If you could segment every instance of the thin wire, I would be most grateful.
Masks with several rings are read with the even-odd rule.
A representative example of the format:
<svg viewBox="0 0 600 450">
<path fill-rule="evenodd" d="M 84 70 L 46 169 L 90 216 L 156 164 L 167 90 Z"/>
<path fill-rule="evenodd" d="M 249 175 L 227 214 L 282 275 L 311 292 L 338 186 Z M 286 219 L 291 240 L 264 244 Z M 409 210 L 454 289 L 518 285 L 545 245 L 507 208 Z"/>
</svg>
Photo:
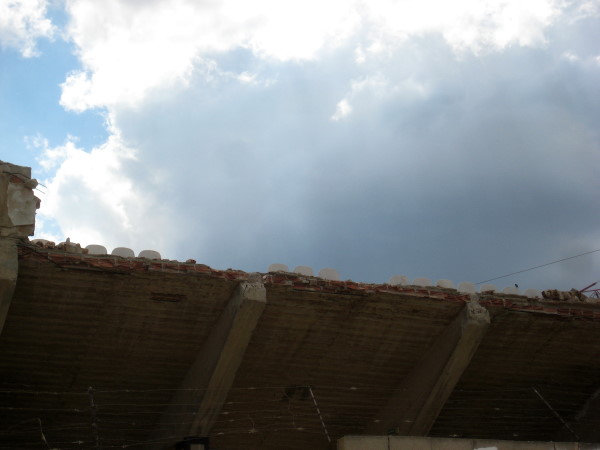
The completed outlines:
<svg viewBox="0 0 600 450">
<path fill-rule="evenodd" d="M 525 269 L 504 275 L 475 283 L 476 285 L 488 282 L 518 274 L 536 269 L 554 264 L 560 262 L 576 258 L 593 253 L 600 251 L 600 249 L 593 250 L 573 256 L 561 259 L 540 265 L 526 269 Z"/>
<path fill-rule="evenodd" d="M 576 434 L 574 430 L 570 427 L 568 423 L 563 420 L 563 419 L 558 413 L 549 403 L 539 392 L 533 385 L 532 388 L 535 393 L 546 405 L 560 421 L 578 441 L 580 440 L 579 436 Z"/>
</svg>

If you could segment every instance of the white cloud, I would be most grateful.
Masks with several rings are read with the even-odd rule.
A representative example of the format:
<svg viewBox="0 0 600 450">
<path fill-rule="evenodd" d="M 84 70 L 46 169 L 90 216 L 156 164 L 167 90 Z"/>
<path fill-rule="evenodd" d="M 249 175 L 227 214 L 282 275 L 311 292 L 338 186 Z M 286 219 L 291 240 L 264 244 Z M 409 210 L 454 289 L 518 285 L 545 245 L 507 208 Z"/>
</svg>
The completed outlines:
<svg viewBox="0 0 600 450">
<path fill-rule="evenodd" d="M 324 45 L 347 34 L 354 23 L 351 18 L 338 16 L 345 2 L 341 1 L 323 3 L 315 0 L 292 7 L 287 3 L 266 1 L 249 3 L 230 1 L 215 3 L 194 2 L 186 0 L 145 2 L 73 0 L 67 4 L 71 19 L 67 32 L 78 48 L 83 70 L 70 74 L 63 85 L 61 104 L 68 109 L 79 111 L 96 107 L 120 105 L 136 106 L 154 89 L 186 87 L 195 68 L 212 64 L 203 55 L 226 51 L 236 47 L 247 47 L 264 57 L 285 60 L 310 58 Z"/>
<path fill-rule="evenodd" d="M 68 34 L 77 47 L 83 69 L 69 75 L 63 85 L 61 104 L 68 109 L 81 111 L 89 108 L 122 105 L 135 107 L 157 88 L 173 89 L 187 87 L 195 70 L 205 68 L 215 54 L 237 48 L 250 49 L 257 57 L 269 60 L 310 60 L 319 56 L 322 50 L 336 48 L 352 37 L 364 41 L 356 55 L 356 63 L 361 64 L 371 55 L 385 55 L 412 36 L 438 33 L 458 52 L 470 51 L 476 53 L 502 49 L 511 45 L 538 45 L 544 43 L 544 30 L 561 12 L 556 0 L 534 0 L 526 2 L 519 0 L 495 1 L 465 0 L 461 2 L 376 0 L 366 2 L 338 0 L 323 2 L 319 0 L 292 3 L 269 0 L 250 2 L 227 0 L 219 2 L 196 2 L 191 0 L 136 2 L 117 0 L 72 0 L 67 3 L 71 18 L 68 28 Z M 239 80 L 244 83 L 247 79 L 242 75 Z"/>
<path fill-rule="evenodd" d="M 136 152 L 127 146 L 117 134 L 112 134 L 106 143 L 88 152 L 78 148 L 72 137 L 60 146 L 50 147 L 47 140 L 38 136 L 29 141 L 41 149 L 40 164 L 43 170 L 52 175 L 50 179 L 43 181 L 44 187 L 36 236 L 57 238 L 56 232 L 45 229 L 45 223 L 55 221 L 64 235 L 61 239 L 68 237 L 74 242 L 78 242 L 84 245 L 95 243 L 114 247 L 127 246 L 162 245 L 157 232 L 154 236 L 141 236 L 136 225 L 141 220 L 149 221 L 152 216 L 152 206 L 144 194 L 125 173 L 124 166 L 129 162 L 136 161 Z M 159 216 L 145 228 L 151 230 L 156 226 L 162 226 L 162 220 Z"/>
<path fill-rule="evenodd" d="M 0 44 L 2 47 L 15 49 L 21 52 L 22 56 L 27 58 L 37 56 L 38 52 L 36 48 L 36 40 L 40 38 L 52 38 L 56 29 L 51 22 L 46 16 L 47 4 L 47 0 L 2 0 L 0 3 Z"/>
<path fill-rule="evenodd" d="M 498 1 L 464 0 L 460 2 L 441 2 L 434 0 L 426 0 L 418 2 L 386 0 L 371 0 L 367 12 L 379 33 L 384 46 L 389 45 L 389 36 L 394 36 L 402 40 L 414 35 L 422 35 L 428 33 L 439 33 L 457 51 L 469 51 L 477 53 L 493 50 L 499 50 L 513 44 L 528 46 L 537 45 L 544 42 L 543 31 L 560 12 L 559 2 L 550 0 L 536 0 L 524 2 L 517 0 Z"/>
<path fill-rule="evenodd" d="M 56 217 L 62 231 L 74 241 L 140 249 L 150 247 L 181 260 L 191 256 L 214 266 L 261 270 L 285 256 L 287 264 L 343 264 L 360 279 L 384 276 L 404 253 L 413 270 L 430 271 L 434 259 L 440 278 L 460 269 L 482 280 L 478 264 L 454 268 L 455 253 L 445 242 L 453 241 L 459 250 L 485 247 L 490 252 L 513 248 L 536 250 L 568 232 L 555 216 L 555 210 L 579 211 L 577 199 L 594 190 L 586 172 L 579 169 L 572 197 L 557 181 L 570 160 L 592 168 L 596 159 L 595 111 L 593 73 L 563 59 L 575 55 L 590 62 L 599 52 L 583 53 L 553 38 L 568 24 L 554 1 L 514 2 L 388 2 L 348 3 L 336 9 L 310 1 L 292 10 L 267 2 L 107 1 L 69 0 L 70 33 L 83 67 L 69 74 L 63 86 L 62 105 L 77 111 L 104 106 L 112 120 L 111 138 L 87 154 L 72 140 L 53 148 L 41 141 L 50 180 L 42 206 L 43 218 Z M 540 51 L 512 50 L 519 46 L 541 46 Z M 556 230 L 539 235 L 554 223 Z M 589 216 L 577 223 L 594 223 Z M 544 241 L 537 248 L 528 240 Z"/>
<path fill-rule="evenodd" d="M 352 107 L 350 103 L 345 99 L 343 99 L 337 104 L 336 109 L 336 111 L 332 117 L 331 116 L 331 120 L 338 121 L 349 115 L 352 111 Z"/>
</svg>

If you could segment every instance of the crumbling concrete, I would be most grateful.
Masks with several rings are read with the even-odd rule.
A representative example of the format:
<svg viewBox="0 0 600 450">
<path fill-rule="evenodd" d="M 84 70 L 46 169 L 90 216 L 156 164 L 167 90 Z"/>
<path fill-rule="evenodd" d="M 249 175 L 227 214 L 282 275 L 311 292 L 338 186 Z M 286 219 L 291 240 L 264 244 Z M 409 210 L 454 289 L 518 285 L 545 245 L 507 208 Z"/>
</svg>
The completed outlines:
<svg viewBox="0 0 600 450">
<path fill-rule="evenodd" d="M 0 237 L 24 238 L 34 234 L 35 224 L 35 214 L 40 204 L 40 200 L 33 194 L 33 190 L 38 184 L 37 180 L 31 178 L 31 169 L 0 161 Z"/>
<path fill-rule="evenodd" d="M 0 333 L 1 333 L 12 298 L 16 283 L 18 271 L 18 261 L 17 242 L 33 234 L 35 227 L 35 213 L 41 201 L 33 195 L 33 190 L 38 184 L 36 180 L 31 178 L 31 169 L 0 161 Z"/>
</svg>

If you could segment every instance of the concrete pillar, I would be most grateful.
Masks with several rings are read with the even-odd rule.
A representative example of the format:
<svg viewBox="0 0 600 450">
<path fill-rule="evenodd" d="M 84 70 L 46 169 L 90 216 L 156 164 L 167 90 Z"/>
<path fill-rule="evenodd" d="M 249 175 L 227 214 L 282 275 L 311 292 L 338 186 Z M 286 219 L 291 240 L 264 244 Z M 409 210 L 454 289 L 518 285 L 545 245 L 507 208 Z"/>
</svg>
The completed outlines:
<svg viewBox="0 0 600 450">
<path fill-rule="evenodd" d="M 16 240 L 9 238 L 0 238 L 0 333 L 2 331 L 11 302 L 17 279 L 18 268 L 18 264 Z"/>
<path fill-rule="evenodd" d="M 195 436 L 204 437 L 209 435 L 210 430 L 217 418 L 228 395 L 250 339 L 266 305 L 266 290 L 261 281 L 241 282 L 205 342 L 199 343 L 199 353 L 156 428 L 149 440 L 161 441 L 166 436 Z M 173 425 L 173 416 L 180 418 L 182 425 Z M 163 444 L 153 448 L 166 448 Z"/>
<path fill-rule="evenodd" d="M 487 330 L 490 320 L 488 311 L 477 303 L 475 296 L 467 305 L 437 338 L 422 358 L 394 392 L 386 406 L 384 406 L 367 430 L 368 434 L 386 434 L 393 433 L 401 435 L 424 436 L 429 432 L 445 403 L 467 367 Z"/>
<path fill-rule="evenodd" d="M 33 235 L 35 226 L 35 212 L 39 205 L 39 200 L 33 194 L 33 190 L 37 185 L 37 181 L 31 178 L 31 168 L 18 166 L 0 161 L 0 334 L 1 334 L 9 309 L 16 284 L 18 272 L 18 265 L 17 242 Z"/>
</svg>

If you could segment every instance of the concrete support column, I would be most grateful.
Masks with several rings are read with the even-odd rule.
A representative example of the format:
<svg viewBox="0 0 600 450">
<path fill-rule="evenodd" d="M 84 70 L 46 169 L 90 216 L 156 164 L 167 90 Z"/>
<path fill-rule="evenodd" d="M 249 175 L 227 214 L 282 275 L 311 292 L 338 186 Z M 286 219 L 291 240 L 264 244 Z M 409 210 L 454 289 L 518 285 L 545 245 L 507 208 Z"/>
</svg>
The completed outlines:
<svg viewBox="0 0 600 450">
<path fill-rule="evenodd" d="M 379 413 L 366 432 L 370 434 L 387 434 L 391 432 L 398 435 L 426 436 L 433 425 L 445 403 L 470 362 L 490 323 L 489 313 L 473 298 L 434 342 L 419 362 L 397 388 L 387 404 Z"/>
<path fill-rule="evenodd" d="M 256 326 L 266 305 L 266 290 L 261 281 L 242 282 L 237 288 L 205 342 L 199 343 L 199 352 L 196 358 L 151 437 L 152 441 L 160 442 L 166 436 L 177 436 L 181 439 L 188 437 L 204 437 L 208 435 L 223 406 Z M 153 448 L 164 448 L 169 447 L 159 443 Z M 182 425 L 173 425 L 175 416 Z M 197 438 L 189 438 L 189 442 Z"/>
<path fill-rule="evenodd" d="M 33 190 L 37 185 L 37 181 L 31 178 L 31 168 L 18 166 L 0 161 L 0 334 L 1 334 L 9 309 L 16 284 L 18 271 L 18 263 L 17 242 L 34 233 L 35 223 L 35 212 L 39 205 L 39 200 L 33 194 Z"/>
<path fill-rule="evenodd" d="M 0 335 L 3 328 L 13 295 L 14 290 L 16 285 L 18 269 L 18 262 L 16 240 L 9 238 L 0 238 Z"/>
</svg>

